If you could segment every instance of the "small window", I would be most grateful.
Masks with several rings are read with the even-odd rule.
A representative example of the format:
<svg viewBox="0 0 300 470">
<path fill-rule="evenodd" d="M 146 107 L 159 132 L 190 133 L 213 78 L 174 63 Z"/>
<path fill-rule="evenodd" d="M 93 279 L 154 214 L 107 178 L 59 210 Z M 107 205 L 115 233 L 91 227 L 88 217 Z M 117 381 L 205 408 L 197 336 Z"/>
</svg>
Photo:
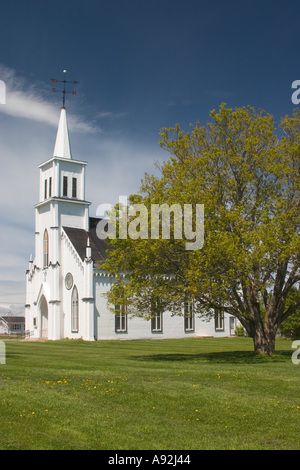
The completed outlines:
<svg viewBox="0 0 300 470">
<path fill-rule="evenodd" d="M 44 199 L 47 199 L 47 180 L 45 180 L 44 183 Z"/>
<path fill-rule="evenodd" d="M 53 196 L 52 195 L 52 177 L 50 177 L 49 180 L 49 197 Z"/>
<path fill-rule="evenodd" d="M 71 326 L 72 332 L 78 332 L 79 330 L 79 321 L 78 302 L 78 291 L 76 286 L 75 285 L 72 292 L 71 309 Z"/>
<path fill-rule="evenodd" d="M 194 315 L 193 302 L 189 301 L 185 301 L 184 306 L 184 329 L 186 332 L 189 331 L 194 331 Z"/>
<path fill-rule="evenodd" d="M 126 333 L 127 331 L 127 306 L 125 305 L 116 305 L 115 308 L 115 332 L 121 332 Z"/>
<path fill-rule="evenodd" d="M 48 267 L 49 263 L 49 238 L 47 228 L 44 233 L 43 242 L 43 268 Z"/>
<path fill-rule="evenodd" d="M 68 178 L 69 177 L 65 176 L 63 178 L 63 196 L 68 196 Z"/>
<path fill-rule="evenodd" d="M 215 330 L 218 331 L 224 331 L 224 314 L 223 310 L 219 309 L 215 309 Z"/>
<path fill-rule="evenodd" d="M 77 178 L 72 178 L 72 197 L 75 198 L 77 197 Z"/>
<path fill-rule="evenodd" d="M 162 332 L 162 325 L 163 323 L 162 312 L 154 312 L 151 318 L 151 332 L 155 333 L 158 332 Z"/>
</svg>

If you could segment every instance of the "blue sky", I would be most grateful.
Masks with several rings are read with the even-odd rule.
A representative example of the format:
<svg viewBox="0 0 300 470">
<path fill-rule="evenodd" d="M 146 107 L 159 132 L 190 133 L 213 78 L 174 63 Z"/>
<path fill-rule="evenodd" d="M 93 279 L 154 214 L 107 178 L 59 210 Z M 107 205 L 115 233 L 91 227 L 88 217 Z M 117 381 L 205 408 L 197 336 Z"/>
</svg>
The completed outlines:
<svg viewBox="0 0 300 470">
<path fill-rule="evenodd" d="M 226 0 L 87 0 L 83 1 L 73 0 L 11 0 L 0 5 L 0 78 L 7 86 L 6 104 L 0 104 L 0 155 L 1 161 L 0 184 L 0 313 L 10 308 L 13 313 L 22 313 L 25 293 L 25 274 L 30 253 L 34 254 L 34 206 L 38 197 L 38 164 L 52 156 L 61 102 L 61 94 L 51 94 L 51 77 L 62 79 L 62 70 L 67 69 L 67 79 L 79 81 L 77 96 L 67 95 L 67 108 L 73 157 L 88 161 L 86 197 L 92 202 L 91 216 L 101 203 L 115 203 L 120 195 L 127 195 L 137 191 L 144 173 L 154 171 L 154 162 L 168 158 L 158 145 L 160 129 L 179 123 L 186 131 L 190 123 L 205 123 L 209 118 L 209 112 L 225 101 L 231 107 L 249 105 L 264 109 L 279 120 L 282 115 L 291 114 L 295 106 L 291 100 L 291 83 L 300 78 L 300 3 L 293 0 Z"/>
</svg>

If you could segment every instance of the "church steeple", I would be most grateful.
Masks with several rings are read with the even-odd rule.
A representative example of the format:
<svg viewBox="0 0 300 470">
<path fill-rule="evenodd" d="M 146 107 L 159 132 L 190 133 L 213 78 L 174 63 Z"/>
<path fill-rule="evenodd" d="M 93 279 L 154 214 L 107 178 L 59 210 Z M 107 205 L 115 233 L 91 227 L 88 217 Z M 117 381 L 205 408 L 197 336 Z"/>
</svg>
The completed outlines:
<svg viewBox="0 0 300 470">
<path fill-rule="evenodd" d="M 76 91 L 74 90 L 71 92 L 66 90 L 66 83 L 78 84 L 78 81 L 70 81 L 65 79 L 66 74 L 67 70 L 63 69 L 63 80 L 58 80 L 54 78 L 50 80 L 54 84 L 59 83 L 63 83 L 63 90 L 56 90 L 56 88 L 52 88 L 52 92 L 61 91 L 63 95 L 63 105 L 61 110 L 58 128 L 53 157 L 68 159 L 72 159 L 71 149 L 70 145 L 68 129 L 66 113 L 65 106 L 65 97 L 67 93 L 71 93 L 76 96 Z"/>
<path fill-rule="evenodd" d="M 55 145 L 54 150 L 53 157 L 72 159 L 69 135 L 68 128 L 66 113 L 65 107 L 62 107 L 60 115 Z"/>
</svg>

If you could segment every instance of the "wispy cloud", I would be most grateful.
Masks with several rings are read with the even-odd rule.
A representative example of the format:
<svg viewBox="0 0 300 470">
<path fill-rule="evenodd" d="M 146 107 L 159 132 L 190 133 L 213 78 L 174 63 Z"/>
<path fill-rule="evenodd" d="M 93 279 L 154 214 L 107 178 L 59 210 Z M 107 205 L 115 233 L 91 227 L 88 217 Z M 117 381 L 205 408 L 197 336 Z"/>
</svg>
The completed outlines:
<svg viewBox="0 0 300 470">
<path fill-rule="evenodd" d="M 223 99 L 227 99 L 232 97 L 237 93 L 229 90 L 219 89 L 211 89 L 206 92 L 211 96 L 215 98 L 217 98 L 221 100 Z"/>
<path fill-rule="evenodd" d="M 25 280 L 21 281 L 0 281 L 0 315 L 17 315 L 21 316 L 24 315 L 24 310 L 25 288 Z"/>
<path fill-rule="evenodd" d="M 42 122 L 55 127 L 57 126 L 57 105 L 46 99 L 36 85 L 28 83 L 24 78 L 17 76 L 15 71 L 0 64 L 0 79 L 3 80 L 6 86 L 6 104 L 0 106 L 0 112 L 13 117 L 27 119 L 38 122 Z M 93 133 L 100 130 L 94 123 L 89 121 L 78 115 L 70 114 L 68 120 L 70 129 L 81 132 Z"/>
<path fill-rule="evenodd" d="M 7 86 L 7 104 L 0 108 L 1 112 L 8 115 L 20 118 L 30 119 L 35 121 L 44 122 L 53 126 L 57 123 L 56 112 L 54 106 L 42 100 L 35 95 L 31 93 L 26 93 L 26 94 L 22 91 L 18 91 L 10 90 Z"/>
<path fill-rule="evenodd" d="M 101 111 L 103 112 L 99 112 L 96 117 L 99 119 L 119 119 L 127 116 L 129 114 L 125 112 L 114 112 L 116 113 L 109 111 Z"/>
</svg>

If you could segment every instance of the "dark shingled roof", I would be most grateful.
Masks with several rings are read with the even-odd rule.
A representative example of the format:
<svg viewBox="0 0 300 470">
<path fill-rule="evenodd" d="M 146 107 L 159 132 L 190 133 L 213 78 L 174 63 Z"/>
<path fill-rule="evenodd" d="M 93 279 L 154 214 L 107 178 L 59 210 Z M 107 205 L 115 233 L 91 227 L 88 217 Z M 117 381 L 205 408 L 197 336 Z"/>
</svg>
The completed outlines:
<svg viewBox="0 0 300 470">
<path fill-rule="evenodd" d="M 12 323 L 25 323 L 25 317 L 23 316 L 0 316 L 0 320 L 2 320 L 6 322 L 7 324 Z"/>
<path fill-rule="evenodd" d="M 94 262 L 102 262 L 107 258 L 106 251 L 109 247 L 105 241 L 98 238 L 96 233 L 96 229 L 97 223 L 102 219 L 98 218 L 90 217 L 89 220 L 89 230 L 88 232 L 83 229 L 81 229 L 70 227 L 63 227 L 64 230 L 74 247 L 78 254 L 82 260 L 86 257 L 86 253 L 87 240 L 89 236 L 92 255 L 91 256 Z"/>
</svg>

